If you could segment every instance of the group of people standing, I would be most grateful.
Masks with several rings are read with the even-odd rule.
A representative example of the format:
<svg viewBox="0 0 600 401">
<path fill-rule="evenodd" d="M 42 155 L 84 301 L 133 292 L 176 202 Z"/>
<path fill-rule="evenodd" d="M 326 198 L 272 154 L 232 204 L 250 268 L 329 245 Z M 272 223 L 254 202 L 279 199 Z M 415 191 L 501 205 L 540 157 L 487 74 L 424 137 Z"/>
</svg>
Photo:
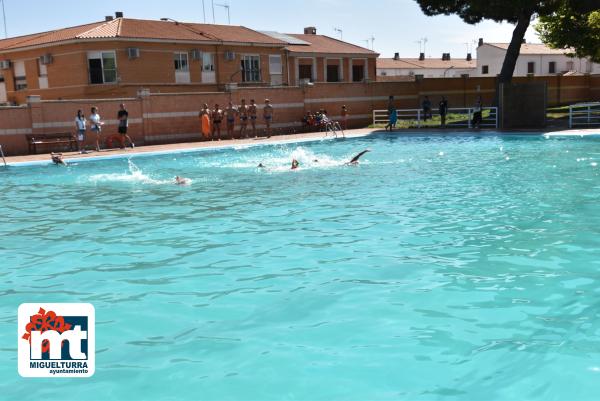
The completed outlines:
<svg viewBox="0 0 600 401">
<path fill-rule="evenodd" d="M 394 103 L 394 97 L 389 95 L 388 108 L 388 114 L 389 118 L 388 123 L 385 127 L 386 130 L 392 130 L 396 128 L 397 120 L 397 110 Z M 471 126 L 475 128 L 480 128 L 482 123 L 482 102 L 481 97 L 478 97 L 472 109 L 473 110 L 473 114 L 471 122 Z M 438 113 L 440 117 L 440 124 L 442 128 L 446 128 L 446 120 L 449 110 L 448 101 L 443 95 L 438 104 Z M 423 121 L 427 121 L 429 119 L 433 119 L 432 103 L 428 96 L 425 96 L 421 104 L 422 108 Z"/>
<path fill-rule="evenodd" d="M 120 104 L 118 114 L 117 112 L 118 128 L 118 132 L 120 139 L 121 147 L 124 147 L 128 140 L 130 148 L 134 148 L 134 144 L 127 132 L 128 128 L 128 118 L 129 114 L 124 104 Z M 75 119 L 76 136 L 79 152 L 83 154 L 87 152 L 84 145 L 88 126 L 88 121 L 81 109 L 77 111 Z M 96 146 L 96 151 L 101 151 L 102 127 L 105 125 L 99 113 L 99 109 L 95 106 L 91 108 L 91 113 L 89 117 L 90 127 L 91 132 L 95 134 Z"/>
<path fill-rule="evenodd" d="M 222 140 L 221 127 L 224 120 L 226 124 L 227 139 L 234 139 L 234 135 L 236 120 L 239 122 L 239 138 L 249 138 L 248 125 L 250 123 L 251 135 L 256 138 L 258 136 L 257 131 L 257 122 L 259 113 L 258 106 L 253 98 L 251 100 L 249 106 L 243 98 L 239 106 L 234 105 L 233 102 L 229 102 L 227 107 L 223 110 L 220 108 L 219 104 L 215 104 L 213 109 L 209 108 L 208 104 L 204 104 L 202 109 L 199 114 L 202 134 L 205 140 Z M 262 109 L 262 118 L 265 124 L 266 130 L 266 136 L 270 137 L 272 133 L 272 125 L 274 114 L 274 109 L 269 99 L 265 99 L 264 105 Z"/>
</svg>

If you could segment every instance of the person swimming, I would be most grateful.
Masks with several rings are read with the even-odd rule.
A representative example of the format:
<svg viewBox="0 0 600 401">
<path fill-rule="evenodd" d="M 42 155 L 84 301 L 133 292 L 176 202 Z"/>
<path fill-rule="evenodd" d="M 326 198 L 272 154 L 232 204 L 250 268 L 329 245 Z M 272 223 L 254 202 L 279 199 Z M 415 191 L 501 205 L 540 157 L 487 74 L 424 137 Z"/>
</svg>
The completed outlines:
<svg viewBox="0 0 600 401">
<path fill-rule="evenodd" d="M 178 185 L 188 185 L 190 184 L 190 180 L 189 179 L 184 177 L 176 176 L 175 179 L 175 184 Z"/>
<path fill-rule="evenodd" d="M 349 162 L 345 163 L 348 165 L 355 165 L 359 164 L 359 158 L 366 153 L 371 151 L 369 149 L 365 149 L 352 158 Z"/>
<path fill-rule="evenodd" d="M 266 166 L 261 163 L 259 163 L 257 167 L 258 168 L 266 168 Z"/>
<path fill-rule="evenodd" d="M 51 153 L 51 161 L 56 165 L 62 165 L 67 166 L 67 163 L 64 161 L 62 153 Z"/>
<path fill-rule="evenodd" d="M 293 170 L 298 168 L 300 164 L 296 159 L 294 159 L 292 160 L 291 169 Z"/>
</svg>

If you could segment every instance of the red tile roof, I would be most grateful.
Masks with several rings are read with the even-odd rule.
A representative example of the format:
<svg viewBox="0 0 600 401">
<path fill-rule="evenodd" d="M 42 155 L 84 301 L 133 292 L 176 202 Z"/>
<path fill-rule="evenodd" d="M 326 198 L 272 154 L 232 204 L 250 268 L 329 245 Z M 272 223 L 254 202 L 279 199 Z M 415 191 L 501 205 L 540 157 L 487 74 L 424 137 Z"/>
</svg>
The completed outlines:
<svg viewBox="0 0 600 401">
<path fill-rule="evenodd" d="M 572 50 L 557 49 L 553 49 L 543 44 L 525 43 L 521 45 L 520 54 L 540 55 L 553 54 L 565 54 L 571 52 Z M 499 48 L 503 50 L 507 50 L 510 43 L 484 43 L 484 45 L 488 45 Z"/>
<path fill-rule="evenodd" d="M 310 44 L 308 45 L 289 45 L 285 48 L 291 52 L 304 53 L 317 53 L 340 54 L 359 54 L 367 56 L 377 56 L 377 53 L 368 49 L 329 37 L 323 35 L 301 34 L 286 34 L 288 35 L 307 42 Z"/>
<path fill-rule="evenodd" d="M 377 58 L 377 69 L 446 69 L 452 67 L 456 69 L 465 69 L 476 68 L 476 60 L 467 61 L 466 59 L 459 59 L 443 60 L 440 58 L 425 58 L 424 60 L 420 60 L 417 58 L 401 58 L 397 60 L 390 58 Z"/>
<path fill-rule="evenodd" d="M 169 21 L 142 20 L 126 18 L 118 18 L 110 21 L 105 21 L 13 38 L 0 40 L 0 50 L 9 50 L 41 45 L 46 45 L 66 41 L 78 40 L 82 41 L 107 38 L 142 39 L 185 41 L 204 41 L 234 43 L 251 43 L 284 47 L 287 43 L 263 34 L 241 26 L 200 24 L 190 23 L 177 23 Z"/>
</svg>

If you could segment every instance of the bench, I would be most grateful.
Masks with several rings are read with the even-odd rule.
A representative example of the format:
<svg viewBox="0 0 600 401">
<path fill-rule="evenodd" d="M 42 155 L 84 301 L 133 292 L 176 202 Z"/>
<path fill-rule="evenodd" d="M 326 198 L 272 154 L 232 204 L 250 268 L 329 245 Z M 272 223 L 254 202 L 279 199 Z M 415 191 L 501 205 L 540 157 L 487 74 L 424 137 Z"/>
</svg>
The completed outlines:
<svg viewBox="0 0 600 401">
<path fill-rule="evenodd" d="M 54 146 L 55 148 L 50 150 L 63 150 L 67 144 L 70 151 L 77 150 L 77 142 L 75 136 L 71 133 L 62 133 L 51 133 L 30 135 L 26 135 L 27 140 L 30 154 L 37 154 L 38 150 L 38 146 Z M 58 149 L 55 149 L 60 145 L 62 146 Z"/>
</svg>

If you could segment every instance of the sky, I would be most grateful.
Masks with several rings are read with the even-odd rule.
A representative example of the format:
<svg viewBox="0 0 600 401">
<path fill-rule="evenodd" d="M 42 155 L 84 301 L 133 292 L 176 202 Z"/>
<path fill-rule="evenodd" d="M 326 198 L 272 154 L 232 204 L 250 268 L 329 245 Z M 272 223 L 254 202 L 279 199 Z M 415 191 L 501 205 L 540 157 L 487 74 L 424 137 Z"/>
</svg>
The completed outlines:
<svg viewBox="0 0 600 401">
<path fill-rule="evenodd" d="M 114 11 L 122 11 L 126 17 L 144 19 L 158 19 L 165 17 L 187 22 L 204 22 L 203 3 L 205 4 L 206 22 L 213 23 L 213 1 L 215 22 L 219 24 L 228 24 L 227 9 L 216 4 L 229 4 L 231 24 L 244 26 L 258 30 L 270 30 L 288 33 L 303 33 L 303 27 L 316 26 L 318 34 L 328 35 L 360 46 L 372 48 L 383 57 L 391 57 L 398 51 L 401 57 L 416 57 L 423 48 L 423 38 L 427 38 L 424 49 L 428 57 L 441 57 L 442 53 L 450 53 L 453 58 L 465 57 L 468 50 L 475 55 L 476 41 L 481 38 L 488 42 L 509 42 L 515 26 L 485 21 L 476 25 L 468 25 L 455 16 L 426 17 L 414 0 L 291 0 L 285 1 L 261 0 L 142 0 L 103 0 L 99 1 L 83 0 L 4 0 L 8 37 L 34 33 L 103 20 L 105 15 L 114 15 Z M 531 26 L 526 35 L 527 42 L 540 43 Z M 4 36 L 4 27 L 0 19 L 0 35 Z"/>
</svg>

